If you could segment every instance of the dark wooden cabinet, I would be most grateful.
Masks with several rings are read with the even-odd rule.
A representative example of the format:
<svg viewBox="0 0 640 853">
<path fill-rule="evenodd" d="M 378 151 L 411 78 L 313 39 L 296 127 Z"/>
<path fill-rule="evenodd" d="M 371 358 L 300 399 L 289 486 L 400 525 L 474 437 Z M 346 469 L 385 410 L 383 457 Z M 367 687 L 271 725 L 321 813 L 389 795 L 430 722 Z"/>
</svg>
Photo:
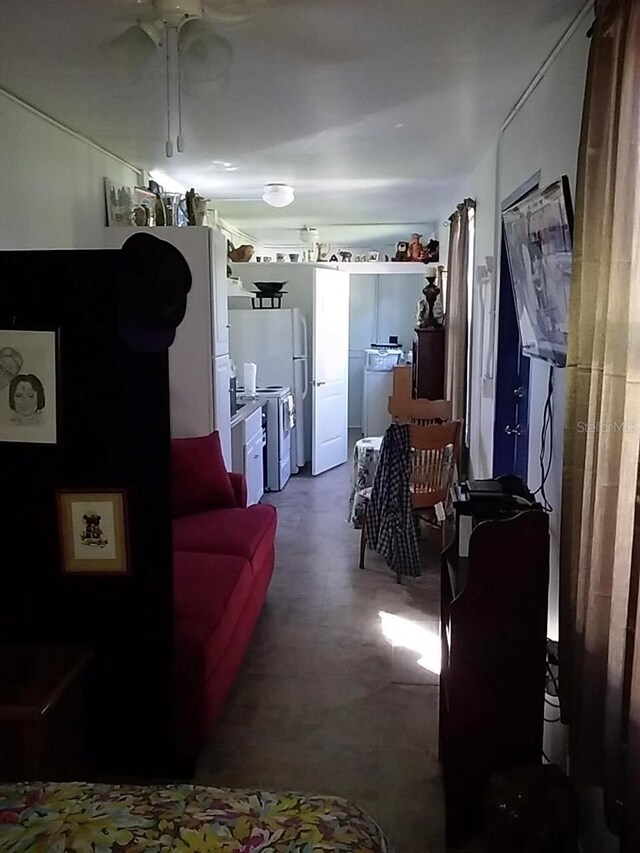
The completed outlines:
<svg viewBox="0 0 640 853">
<path fill-rule="evenodd" d="M 67 781 L 84 777 L 86 772 L 83 718 L 82 676 L 92 656 L 88 649 L 70 646 L 37 644 L 4 644 L 0 645 L 0 781 L 46 780 Z"/>
<path fill-rule="evenodd" d="M 444 368 L 445 346 L 445 331 L 443 327 L 428 329 L 416 329 L 413 344 L 413 397 L 434 400 L 444 398 Z"/>
<path fill-rule="evenodd" d="M 485 788 L 490 775 L 497 770 L 541 761 L 545 686 L 549 542 L 547 514 L 536 508 L 492 518 L 457 515 L 453 540 L 443 553 L 441 571 L 441 622 L 442 668 L 440 683 L 440 754 L 445 792 L 447 845 L 454 846 L 482 822 Z"/>
</svg>

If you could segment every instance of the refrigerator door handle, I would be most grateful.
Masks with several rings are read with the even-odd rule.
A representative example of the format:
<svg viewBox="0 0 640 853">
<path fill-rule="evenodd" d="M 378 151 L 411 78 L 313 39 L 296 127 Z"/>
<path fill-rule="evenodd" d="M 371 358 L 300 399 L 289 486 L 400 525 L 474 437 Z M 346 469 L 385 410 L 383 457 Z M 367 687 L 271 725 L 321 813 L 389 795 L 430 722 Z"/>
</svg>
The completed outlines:
<svg viewBox="0 0 640 853">
<path fill-rule="evenodd" d="M 305 357 L 299 357 L 294 360 L 294 365 L 299 363 L 302 368 L 303 382 L 303 386 L 301 394 L 301 399 L 305 400 L 307 397 L 309 389 L 308 369 L 308 359 Z"/>
<path fill-rule="evenodd" d="M 302 356 L 305 360 L 308 359 L 308 329 L 306 317 L 301 311 L 300 314 L 300 318 L 302 327 L 303 335 L 303 352 Z"/>
</svg>

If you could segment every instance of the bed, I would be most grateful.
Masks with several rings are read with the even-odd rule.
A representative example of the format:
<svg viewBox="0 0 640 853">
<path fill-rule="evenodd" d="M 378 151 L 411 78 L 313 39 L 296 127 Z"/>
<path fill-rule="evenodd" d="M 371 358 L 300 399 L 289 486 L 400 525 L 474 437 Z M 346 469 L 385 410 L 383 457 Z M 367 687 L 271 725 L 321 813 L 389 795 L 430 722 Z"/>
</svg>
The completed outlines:
<svg viewBox="0 0 640 853">
<path fill-rule="evenodd" d="M 383 834 L 373 820 L 353 803 L 339 798 L 296 793 L 225 789 L 190 785 L 133 786 L 80 783 L 44 783 L 40 784 L 0 784 L 0 852 L 5 853 L 120 853 L 164 853 L 171 850 L 180 853 L 314 853 L 318 851 L 337 851 L 341 853 L 391 853 Z"/>
</svg>

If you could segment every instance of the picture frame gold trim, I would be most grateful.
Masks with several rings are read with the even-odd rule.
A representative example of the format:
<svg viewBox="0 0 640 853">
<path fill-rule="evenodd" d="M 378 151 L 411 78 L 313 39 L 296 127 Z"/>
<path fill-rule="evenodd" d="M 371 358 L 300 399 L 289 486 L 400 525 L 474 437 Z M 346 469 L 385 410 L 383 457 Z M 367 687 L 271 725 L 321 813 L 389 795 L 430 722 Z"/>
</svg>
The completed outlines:
<svg viewBox="0 0 640 853">
<path fill-rule="evenodd" d="M 66 576 L 125 576 L 130 574 L 126 490 L 120 489 L 81 490 L 62 489 L 56 491 L 61 571 Z M 98 524 L 88 524 L 87 518 L 99 518 Z"/>
</svg>

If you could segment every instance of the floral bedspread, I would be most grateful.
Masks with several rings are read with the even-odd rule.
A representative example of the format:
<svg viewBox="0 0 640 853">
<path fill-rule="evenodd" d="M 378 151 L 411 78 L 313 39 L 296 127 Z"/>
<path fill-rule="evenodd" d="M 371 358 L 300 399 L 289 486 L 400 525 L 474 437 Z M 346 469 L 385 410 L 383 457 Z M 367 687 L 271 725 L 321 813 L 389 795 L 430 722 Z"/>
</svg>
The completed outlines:
<svg viewBox="0 0 640 853">
<path fill-rule="evenodd" d="M 355 805 L 343 799 L 294 793 L 223 789 L 189 785 L 152 786 L 148 787 L 77 783 L 47 783 L 43 784 L 0 784 L 0 852 L 5 853 L 117 853 L 164 853 L 171 850 L 180 853 L 314 853 L 318 851 L 335 851 L 347 853 L 390 853 L 383 834 L 370 817 Z"/>
</svg>

